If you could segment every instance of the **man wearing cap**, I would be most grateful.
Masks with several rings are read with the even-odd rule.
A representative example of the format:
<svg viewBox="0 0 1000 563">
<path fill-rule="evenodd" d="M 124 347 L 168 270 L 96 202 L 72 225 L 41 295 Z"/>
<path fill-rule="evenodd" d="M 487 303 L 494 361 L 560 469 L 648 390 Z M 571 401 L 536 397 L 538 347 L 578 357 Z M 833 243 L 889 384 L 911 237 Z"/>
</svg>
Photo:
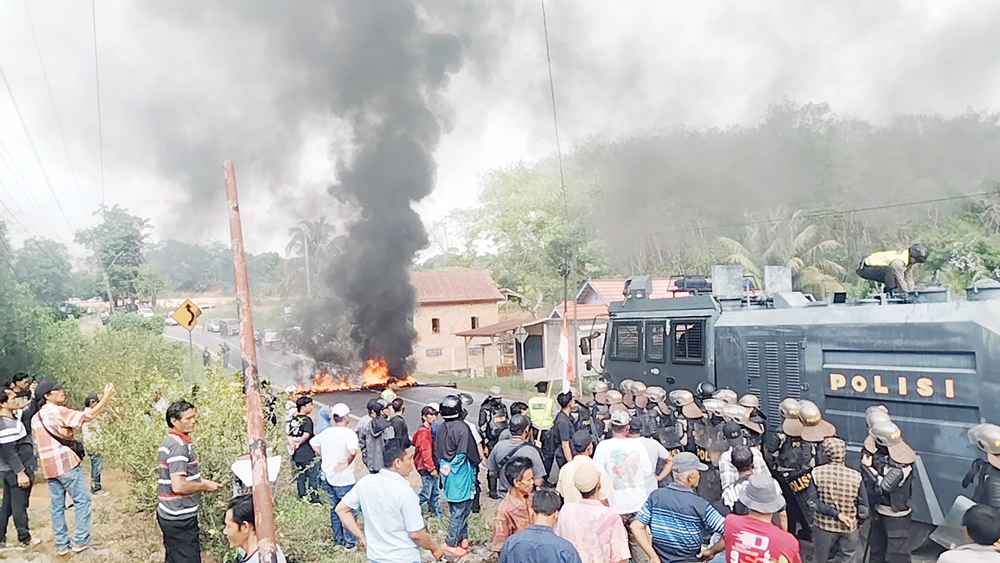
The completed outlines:
<svg viewBox="0 0 1000 563">
<path fill-rule="evenodd" d="M 383 452 L 386 443 L 394 438 L 394 432 L 391 424 L 388 419 L 389 404 L 380 398 L 373 398 L 367 404 L 368 414 L 358 424 L 356 428 L 363 462 L 371 473 L 378 473 L 385 465 L 383 459 Z"/>
<path fill-rule="evenodd" d="M 599 501 L 605 501 L 613 490 L 612 483 L 605 469 L 597 464 L 591 457 L 594 449 L 592 436 L 587 430 L 578 430 L 572 435 L 571 444 L 574 454 L 574 458 L 561 468 L 558 477 L 556 488 L 562 495 L 566 503 L 571 503 L 579 501 L 581 497 L 578 490 L 573 486 L 576 471 L 583 466 L 593 467 L 599 473 L 602 489 L 595 498 Z"/>
<path fill-rule="evenodd" d="M 739 472 L 732 462 L 733 449 L 739 446 L 749 446 L 745 436 L 739 424 L 728 420 L 722 427 L 722 433 L 726 443 L 727 449 L 722 455 L 719 462 L 719 470 L 721 485 L 724 490 L 739 479 Z M 770 474 L 762 454 L 757 448 L 750 448 L 753 459 L 753 474 Z"/>
<path fill-rule="evenodd" d="M 861 470 L 869 474 L 876 484 L 879 496 L 875 502 L 875 512 L 869 537 L 869 548 L 872 563 L 909 563 L 911 559 L 908 543 L 912 509 L 909 504 L 912 493 L 913 465 L 916 460 L 916 454 L 903 439 L 900 429 L 891 422 L 874 423 L 869 432 L 876 442 L 876 453 L 872 456 L 863 452 Z"/>
<path fill-rule="evenodd" d="M 652 561 L 661 561 L 665 563 L 683 563 L 710 559 L 724 549 L 725 545 L 721 539 L 710 547 L 702 549 L 703 532 L 721 536 L 724 532 L 722 515 L 706 500 L 698 496 L 695 490 L 700 482 L 702 472 L 710 469 L 691 452 L 682 452 L 673 458 L 673 483 L 664 488 L 660 488 L 651 493 L 629 526 L 640 547 Z M 633 560 L 637 552 L 633 548 Z"/>
<path fill-rule="evenodd" d="M 415 447 L 414 459 L 416 468 L 422 479 L 422 486 L 419 497 L 421 508 L 426 504 L 428 512 L 439 519 L 443 516 L 439 495 L 439 479 L 436 461 L 434 457 L 432 424 L 437 420 L 439 414 L 435 406 L 427 405 L 421 409 L 421 424 L 414 434 L 412 442 Z"/>
<path fill-rule="evenodd" d="M 802 563 L 798 542 L 795 537 L 772 523 L 773 515 L 784 508 L 785 501 L 775 488 L 771 477 L 764 475 L 752 475 L 739 497 L 739 501 L 750 511 L 748 515 L 731 514 L 725 518 L 725 528 L 724 539 L 726 554 L 726 561 L 733 563 L 746 563 L 762 561 L 775 562 Z"/>
<path fill-rule="evenodd" d="M 970 442 L 986 454 L 987 459 L 976 459 L 973 463 L 962 483 L 964 489 L 974 482 L 976 486 L 973 493 L 972 500 L 978 504 L 986 504 L 996 508 L 1000 508 L 1000 454 L 1000 427 L 993 424 L 979 424 L 969 430 L 968 435 Z"/>
<path fill-rule="evenodd" d="M 500 386 L 493 386 L 489 389 L 487 397 L 480 407 L 478 424 L 480 433 L 484 440 L 484 445 L 487 455 L 495 446 L 504 430 L 507 429 L 509 418 L 507 407 L 502 402 L 503 395 Z M 494 472 L 488 470 L 487 475 L 489 497 L 495 499 L 500 499 L 497 487 L 498 475 Z"/>
<path fill-rule="evenodd" d="M 65 498 L 68 493 L 74 501 L 75 529 L 73 551 L 82 551 L 94 544 L 90 537 L 90 516 L 91 499 L 85 476 L 80 466 L 81 460 L 80 454 L 73 448 L 73 430 L 86 422 L 90 422 L 101 412 L 116 393 L 114 383 L 106 384 L 102 397 L 96 404 L 81 411 L 73 410 L 65 406 L 66 394 L 61 384 L 53 381 L 46 381 L 39 384 L 36 391 L 35 400 L 40 406 L 31 422 L 31 429 L 51 497 L 50 508 L 54 537 L 59 554 L 64 555 L 70 552 L 70 540 L 65 515 Z"/>
<path fill-rule="evenodd" d="M 511 417 L 508 429 L 512 435 L 510 439 L 499 441 L 487 458 L 487 470 L 498 473 L 498 493 L 502 496 L 506 495 L 511 485 L 504 475 L 503 469 L 513 458 L 521 456 L 526 457 L 532 461 L 533 478 L 536 486 L 541 486 L 547 473 L 539 451 L 531 441 L 532 431 L 529 418 L 521 413 Z"/>
<path fill-rule="evenodd" d="M 910 246 L 907 250 L 899 251 L 892 250 L 876 252 L 863 259 L 856 272 L 861 278 L 883 284 L 885 292 L 890 292 L 896 289 L 905 292 L 912 292 L 915 286 L 913 269 L 915 265 L 926 261 L 928 254 L 928 249 L 925 245 L 917 243 Z"/>
<path fill-rule="evenodd" d="M 628 535 L 620 515 L 599 500 L 606 478 L 596 466 L 588 464 L 581 466 L 573 472 L 571 486 L 578 500 L 564 504 L 558 522 L 555 527 L 556 534 L 570 542 L 576 549 L 583 563 L 623 563 L 630 558 Z"/>
<path fill-rule="evenodd" d="M 938 563 L 995 563 L 1000 562 L 1000 550 L 995 546 L 1000 539 L 1000 512 L 988 505 L 978 504 L 969 508 L 962 517 L 962 524 L 965 534 L 974 542 L 942 553 L 938 559 Z"/>
<path fill-rule="evenodd" d="M 540 447 L 547 472 L 551 467 L 555 453 L 555 449 L 549 438 L 549 432 L 553 426 L 555 418 L 555 401 L 548 395 L 549 381 L 541 381 L 536 384 L 537 395 L 528 399 L 529 414 L 536 446 Z"/>
<path fill-rule="evenodd" d="M 862 485 L 861 473 L 845 466 L 846 444 L 841 438 L 829 437 L 823 441 L 822 446 L 829 462 L 813 469 L 812 475 L 819 502 L 834 508 L 836 513 L 831 516 L 824 510 L 818 510 L 815 516 L 815 525 L 813 534 L 816 562 L 839 561 L 851 563 L 859 561 L 863 550 L 860 537 L 859 522 L 869 516 L 869 507 L 866 489 Z"/>
<path fill-rule="evenodd" d="M 652 491 L 657 490 L 653 464 L 648 455 L 646 447 L 638 440 L 628 438 L 630 418 L 626 411 L 621 410 L 611 413 L 611 427 L 612 437 L 599 443 L 594 454 L 594 461 L 605 470 L 611 479 L 613 491 L 608 498 L 609 507 L 620 515 L 627 526 L 635 517 Z M 645 562 L 646 558 L 638 548 L 637 538 L 630 532 L 630 545 L 633 561 Z"/>
<path fill-rule="evenodd" d="M 354 462 L 358 454 L 359 444 L 357 434 L 349 428 L 350 418 L 350 408 L 344 403 L 338 403 L 329 408 L 332 425 L 310 440 L 310 444 L 320 459 L 320 466 L 323 477 L 321 481 L 331 503 L 331 524 L 335 544 L 352 551 L 356 549 L 357 541 L 351 532 L 345 529 L 335 511 L 336 506 L 349 493 L 356 483 Z"/>
</svg>

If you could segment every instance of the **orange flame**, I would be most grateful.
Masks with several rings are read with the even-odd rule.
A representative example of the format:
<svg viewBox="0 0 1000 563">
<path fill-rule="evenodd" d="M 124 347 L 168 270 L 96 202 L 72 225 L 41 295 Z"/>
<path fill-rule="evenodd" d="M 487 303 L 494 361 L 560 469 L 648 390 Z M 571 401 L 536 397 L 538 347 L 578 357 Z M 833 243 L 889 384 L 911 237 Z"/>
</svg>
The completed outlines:
<svg viewBox="0 0 1000 563">
<path fill-rule="evenodd" d="M 332 374 L 328 372 L 321 372 L 314 375 L 310 386 L 300 382 L 296 385 L 295 395 L 327 393 L 373 387 L 381 387 L 398 388 L 416 385 L 417 381 L 411 374 L 401 378 L 391 378 L 386 360 L 380 359 L 369 359 L 363 373 L 363 381 L 361 386 L 351 383 L 347 374 Z"/>
</svg>

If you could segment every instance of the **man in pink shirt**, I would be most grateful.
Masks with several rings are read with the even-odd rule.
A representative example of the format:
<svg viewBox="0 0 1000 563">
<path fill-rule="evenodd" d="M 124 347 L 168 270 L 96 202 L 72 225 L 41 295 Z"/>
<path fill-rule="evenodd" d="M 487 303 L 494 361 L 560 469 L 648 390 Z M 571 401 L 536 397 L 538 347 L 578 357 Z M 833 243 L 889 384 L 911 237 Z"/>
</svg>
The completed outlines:
<svg viewBox="0 0 1000 563">
<path fill-rule="evenodd" d="M 577 467 L 573 474 L 573 484 L 583 498 L 577 502 L 565 504 L 560 512 L 559 519 L 555 527 L 556 534 L 570 542 L 577 550 L 583 563 L 622 563 L 630 559 L 630 553 L 627 533 L 620 515 L 606 506 L 599 500 L 601 485 L 600 473 L 595 466 L 588 464 Z"/>
</svg>

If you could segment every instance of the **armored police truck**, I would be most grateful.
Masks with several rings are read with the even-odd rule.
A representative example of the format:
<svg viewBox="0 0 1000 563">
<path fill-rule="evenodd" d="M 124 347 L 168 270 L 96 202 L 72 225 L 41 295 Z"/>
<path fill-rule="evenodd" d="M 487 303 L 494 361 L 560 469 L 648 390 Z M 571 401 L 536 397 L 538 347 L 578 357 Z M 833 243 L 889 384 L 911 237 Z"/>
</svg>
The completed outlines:
<svg viewBox="0 0 1000 563">
<path fill-rule="evenodd" d="M 918 291 L 899 299 L 883 295 L 850 302 L 841 293 L 822 303 L 791 289 L 791 275 L 786 269 L 769 268 L 765 275 L 765 295 L 749 295 L 743 287 L 741 266 L 715 266 L 711 288 L 668 299 L 649 299 L 650 281 L 645 275 L 628 280 L 625 302 L 611 305 L 603 363 L 604 378 L 615 384 L 626 378 L 668 388 L 694 389 L 701 380 L 758 396 L 772 431 L 780 425 L 779 403 L 786 397 L 808 399 L 820 406 L 856 455 L 867 433 L 864 411 L 870 406 L 883 403 L 917 455 L 913 503 L 915 520 L 938 526 L 961 490 L 961 477 L 978 453 L 965 436 L 970 427 L 981 422 L 1000 422 L 1000 285 L 969 288 L 966 301 L 951 300 L 944 287 Z"/>
</svg>

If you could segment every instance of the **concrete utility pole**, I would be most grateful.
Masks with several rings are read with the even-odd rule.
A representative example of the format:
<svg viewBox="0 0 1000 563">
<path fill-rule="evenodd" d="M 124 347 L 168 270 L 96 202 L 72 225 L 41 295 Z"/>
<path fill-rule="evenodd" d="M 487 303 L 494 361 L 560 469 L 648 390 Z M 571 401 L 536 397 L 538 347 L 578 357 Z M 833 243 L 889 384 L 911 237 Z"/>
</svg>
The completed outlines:
<svg viewBox="0 0 1000 563">
<path fill-rule="evenodd" d="M 234 166 L 228 159 L 224 164 L 226 193 L 229 206 L 229 217 L 238 310 L 240 314 L 240 339 L 248 437 L 252 472 L 252 485 L 259 558 L 262 563 L 277 563 L 276 550 L 276 534 L 272 496 L 267 470 L 266 436 L 263 416 L 261 392 L 257 369 L 257 362 L 250 296 Z"/>
</svg>

